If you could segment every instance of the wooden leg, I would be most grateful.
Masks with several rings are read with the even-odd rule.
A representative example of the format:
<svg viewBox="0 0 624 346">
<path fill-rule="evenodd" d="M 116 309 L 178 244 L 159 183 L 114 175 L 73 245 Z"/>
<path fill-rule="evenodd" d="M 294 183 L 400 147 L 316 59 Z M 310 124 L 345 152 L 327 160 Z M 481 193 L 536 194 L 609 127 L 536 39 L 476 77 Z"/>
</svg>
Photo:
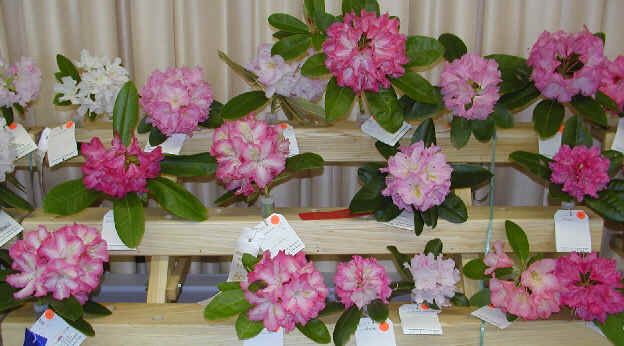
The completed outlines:
<svg viewBox="0 0 624 346">
<path fill-rule="evenodd" d="M 171 269 L 168 276 L 166 292 L 166 298 L 167 302 L 176 302 L 180 293 L 181 283 L 183 283 L 189 270 L 191 262 L 191 257 L 175 257 L 171 262 L 170 269 Z"/>
<path fill-rule="evenodd" d="M 480 290 L 480 281 L 468 278 L 462 274 L 462 282 L 464 294 L 469 298 L 473 295 Z M 460 266 L 462 267 L 471 260 L 479 257 L 479 254 L 469 254 L 460 254 L 461 262 Z"/>
<path fill-rule="evenodd" d="M 149 270 L 149 277 L 147 295 L 147 303 L 161 304 L 166 302 L 166 293 L 170 259 L 169 256 L 152 256 L 150 261 Z"/>
</svg>

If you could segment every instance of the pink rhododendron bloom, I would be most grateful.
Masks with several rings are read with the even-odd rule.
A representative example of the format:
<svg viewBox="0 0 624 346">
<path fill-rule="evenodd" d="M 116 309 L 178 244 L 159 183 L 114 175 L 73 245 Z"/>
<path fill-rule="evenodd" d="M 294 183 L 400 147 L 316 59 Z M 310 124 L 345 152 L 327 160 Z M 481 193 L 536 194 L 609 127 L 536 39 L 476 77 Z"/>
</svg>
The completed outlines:
<svg viewBox="0 0 624 346">
<path fill-rule="evenodd" d="M 617 105 L 619 111 L 622 111 L 624 106 L 624 56 L 619 56 L 613 61 L 606 61 L 601 80 L 599 90 L 612 99 Z"/>
<path fill-rule="evenodd" d="M 440 78 L 441 91 L 445 105 L 454 115 L 467 119 L 485 120 L 494 111 L 494 106 L 500 97 L 499 90 L 499 85 L 502 81 L 500 72 L 496 61 L 492 59 L 486 59 L 472 53 L 468 53 L 452 62 L 446 62 Z"/>
<path fill-rule="evenodd" d="M 431 253 L 426 255 L 420 254 L 413 257 L 410 264 L 410 268 L 414 281 L 414 288 L 412 291 L 412 300 L 420 304 L 424 302 L 434 303 L 441 307 L 450 305 L 450 300 L 455 294 L 456 286 L 460 279 L 460 275 L 459 270 L 455 268 L 455 262 L 451 259 L 445 259 L 441 256 L 436 257 Z"/>
<path fill-rule="evenodd" d="M 0 58 L 0 107 L 10 107 L 16 104 L 25 107 L 37 98 L 39 94 L 42 77 L 41 71 L 36 65 L 32 59 L 27 57 L 22 57 L 19 61 L 12 65 L 8 65 Z"/>
<path fill-rule="evenodd" d="M 353 256 L 351 261 L 338 264 L 335 277 L 336 293 L 340 300 L 347 308 L 355 304 L 360 309 L 378 298 L 387 304 L 392 291 L 389 286 L 390 280 L 383 266 L 380 265 L 375 258 L 363 258 L 359 256 Z"/>
<path fill-rule="evenodd" d="M 622 275 L 617 269 L 615 260 L 600 258 L 596 253 L 584 254 L 572 253 L 557 260 L 556 274 L 561 283 L 562 288 L 561 297 L 561 303 L 573 309 L 578 317 L 588 321 L 597 320 L 604 323 L 608 314 L 614 314 L 624 311 L 624 297 L 619 290 L 623 288 Z"/>
<path fill-rule="evenodd" d="M 140 104 L 154 126 L 164 134 L 169 136 L 175 134 L 191 134 L 197 127 L 199 123 L 208 119 L 210 107 L 213 101 L 212 89 L 208 83 L 203 80 L 203 69 L 199 67 L 190 68 L 186 67 L 178 68 L 172 67 L 163 72 L 156 70 L 149 76 L 147 81 L 140 91 Z"/>
<path fill-rule="evenodd" d="M 82 167 L 84 185 L 90 189 L 103 192 L 114 198 L 124 198 L 128 192 L 146 192 L 147 179 L 155 178 L 160 175 L 160 162 L 163 158 L 160 146 L 151 152 L 147 152 L 140 148 L 135 137 L 127 148 L 117 135 L 112 142 L 112 146 L 109 150 L 104 147 L 99 138 L 95 137 L 88 143 L 82 144 L 81 151 L 86 161 Z"/>
<path fill-rule="evenodd" d="M 32 296 L 39 297 L 47 295 L 47 291 L 41 278 L 46 269 L 45 265 L 37 255 L 36 253 L 28 252 L 21 252 L 17 253 L 13 252 L 11 256 L 13 260 L 12 269 L 18 271 L 18 273 L 8 275 L 6 278 L 6 282 L 13 287 L 22 289 L 14 293 L 14 299 L 24 299 Z M 12 249 L 17 246 L 13 245 Z M 16 244 L 20 242 L 19 240 Z"/>
<path fill-rule="evenodd" d="M 531 264 L 521 275 L 521 281 L 522 285 L 530 289 L 533 294 L 547 294 L 550 292 L 556 292 L 560 290 L 560 284 L 555 274 L 555 270 L 557 261 L 553 259 L 542 259 Z"/>
<path fill-rule="evenodd" d="M 532 48 L 527 62 L 533 68 L 531 77 L 537 88 L 545 97 L 563 102 L 570 102 L 573 96 L 580 94 L 587 96 L 593 96 L 596 92 L 600 83 L 605 60 L 602 40 L 594 35 L 586 29 L 576 33 L 570 33 L 559 31 L 553 33 L 545 31 L 541 34 Z"/>
<path fill-rule="evenodd" d="M 236 194 L 248 196 L 257 189 L 265 189 L 285 168 L 285 164 L 289 151 L 289 143 L 282 133 L 282 128 L 277 125 L 271 125 L 250 115 L 240 120 L 227 122 L 214 131 L 211 149 L 211 154 L 217 161 L 216 178 L 223 182 L 228 190 L 236 190 Z"/>
<path fill-rule="evenodd" d="M 492 278 L 489 283 L 490 295 L 490 301 L 493 306 L 501 308 L 501 310 L 506 311 L 506 307 L 507 303 L 515 293 L 516 289 L 517 289 L 513 282 L 509 281 Z"/>
<path fill-rule="evenodd" d="M 485 274 L 488 275 L 494 274 L 496 270 L 500 268 L 509 268 L 513 266 L 513 262 L 509 256 L 504 252 L 504 242 L 499 240 L 493 242 L 494 250 L 489 252 L 484 256 L 483 261 L 488 268 L 485 270 Z"/>
<path fill-rule="evenodd" d="M 261 260 L 247 276 L 246 280 L 241 282 L 241 287 L 244 291 L 247 301 L 254 306 L 248 312 L 249 319 L 255 321 L 262 321 L 266 329 L 273 332 L 283 327 L 287 332 L 295 328 L 296 323 L 304 325 L 310 320 L 316 318 L 321 310 L 325 308 L 325 300 L 328 294 L 328 290 L 324 282 L 323 277 L 314 267 L 313 263 L 307 261 L 304 254 L 300 252 L 294 256 L 286 255 L 284 251 L 279 251 L 275 257 L 271 258 L 270 251 L 265 251 Z M 249 286 L 256 281 L 264 282 L 265 287 L 254 292 L 249 290 Z"/>
<path fill-rule="evenodd" d="M 323 44 L 323 51 L 326 56 L 325 65 L 336 78 L 338 85 L 351 88 L 357 93 L 364 91 L 377 91 L 381 88 L 389 88 L 391 84 L 388 76 L 395 78 L 402 76 L 405 72 L 403 65 L 409 62 L 406 53 L 406 37 L 399 32 L 399 20 L 386 14 L 378 16 L 374 13 L 362 10 L 360 14 L 351 13 L 345 14 L 343 21 L 334 23 L 326 30 L 327 38 Z"/>
<path fill-rule="evenodd" d="M 598 147 L 588 148 L 584 146 L 578 146 L 571 148 L 567 145 L 563 145 L 549 164 L 552 173 L 550 179 L 552 183 L 564 185 L 562 190 L 570 195 L 581 203 L 586 195 L 594 198 L 598 198 L 598 192 L 602 190 L 606 187 L 610 180 L 608 173 L 610 163 L 609 159 L 602 156 Z"/>
<path fill-rule="evenodd" d="M 440 147 L 433 145 L 425 149 L 424 142 L 420 141 L 407 146 L 402 146 L 397 154 L 389 158 L 387 168 L 381 168 L 382 172 L 389 173 L 386 177 L 386 187 L 381 193 L 385 196 L 391 196 L 395 205 L 401 209 L 409 209 L 414 208 L 419 211 L 425 211 L 434 206 L 441 205 L 450 191 L 452 168 L 446 161 Z"/>
</svg>

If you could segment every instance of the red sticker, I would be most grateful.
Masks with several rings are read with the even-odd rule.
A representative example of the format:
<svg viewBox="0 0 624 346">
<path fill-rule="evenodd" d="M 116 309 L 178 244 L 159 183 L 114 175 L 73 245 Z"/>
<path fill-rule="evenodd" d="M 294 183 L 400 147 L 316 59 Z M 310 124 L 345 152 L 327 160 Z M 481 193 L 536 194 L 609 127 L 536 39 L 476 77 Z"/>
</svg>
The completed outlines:
<svg viewBox="0 0 624 346">
<path fill-rule="evenodd" d="M 17 128 L 17 124 L 14 122 L 12 123 L 8 126 L 8 127 L 13 130 Z"/>
<path fill-rule="evenodd" d="M 389 325 L 388 323 L 384 321 L 379 324 L 379 329 L 383 332 L 385 332 L 389 330 Z"/>
<path fill-rule="evenodd" d="M 351 218 L 368 215 L 373 213 L 353 213 L 348 209 L 340 209 L 338 210 L 326 211 L 322 211 L 308 212 L 300 213 L 299 216 L 302 220 L 319 220 L 334 219 Z"/>
<path fill-rule="evenodd" d="M 586 216 L 585 212 L 581 211 L 578 211 L 576 214 L 577 218 L 581 220 L 583 220 Z"/>
<path fill-rule="evenodd" d="M 278 215 L 272 215 L 270 219 L 271 224 L 276 225 L 280 223 L 280 219 Z"/>
<path fill-rule="evenodd" d="M 74 122 L 70 120 L 66 122 L 65 126 L 66 128 L 70 128 L 74 126 Z"/>
<path fill-rule="evenodd" d="M 44 315 L 47 320 L 51 320 L 53 318 L 55 314 L 53 310 L 49 309 L 47 309 L 44 313 Z"/>
</svg>

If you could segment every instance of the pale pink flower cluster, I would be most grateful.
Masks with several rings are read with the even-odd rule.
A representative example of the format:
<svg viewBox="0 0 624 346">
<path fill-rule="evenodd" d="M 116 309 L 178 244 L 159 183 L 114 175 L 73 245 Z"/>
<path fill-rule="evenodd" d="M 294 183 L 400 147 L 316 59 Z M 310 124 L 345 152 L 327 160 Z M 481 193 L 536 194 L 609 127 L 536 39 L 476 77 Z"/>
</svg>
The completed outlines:
<svg viewBox="0 0 624 346">
<path fill-rule="evenodd" d="M 21 289 L 14 294 L 15 299 L 24 299 L 32 296 L 41 297 L 51 294 L 54 299 L 61 300 L 73 295 L 82 305 L 86 302 L 89 296 L 100 284 L 100 280 L 103 273 L 103 263 L 108 261 L 107 243 L 101 237 L 99 231 L 86 225 L 74 224 L 61 227 L 57 231 L 50 232 L 43 226 L 24 234 L 24 239 L 16 241 L 9 250 L 9 254 L 13 262 L 11 268 L 17 272 L 6 277 L 6 282 L 12 286 Z"/>
<path fill-rule="evenodd" d="M 614 314 L 624 311 L 624 297 L 620 291 L 624 286 L 622 282 L 622 274 L 617 270 L 615 260 L 601 258 L 595 253 L 583 255 L 576 253 L 572 253 L 557 260 L 557 269 L 556 273 L 562 287 L 561 296 L 561 303 L 573 309 L 578 317 L 588 321 L 597 320 L 604 323 L 608 314 Z"/>
<path fill-rule="evenodd" d="M 599 90 L 614 100 L 618 107 L 619 111 L 622 111 L 624 106 L 624 56 L 619 56 L 613 61 L 606 61 L 601 80 Z"/>
<path fill-rule="evenodd" d="M 513 262 L 509 256 L 505 253 L 503 248 L 504 244 L 503 241 L 498 240 L 493 243 L 494 247 L 494 251 L 490 251 L 484 257 L 483 261 L 487 267 L 485 271 L 485 275 L 490 275 L 494 274 L 497 269 L 508 268 L 513 267 Z"/>
<path fill-rule="evenodd" d="M 105 148 L 98 137 L 94 137 L 89 143 L 84 143 L 80 149 L 86 161 L 82 167 L 84 185 L 90 189 L 100 191 L 114 198 L 123 198 L 128 192 L 146 192 L 147 179 L 159 177 L 160 173 L 160 162 L 163 158 L 160 146 L 151 152 L 146 152 L 138 146 L 137 139 L 133 138 L 131 144 L 126 148 L 119 137 L 115 136 L 109 149 Z"/>
<path fill-rule="evenodd" d="M 454 115 L 467 119 L 485 120 L 494 111 L 494 106 L 500 97 L 499 90 L 499 85 L 502 81 L 500 72 L 496 61 L 492 59 L 486 59 L 472 53 L 468 53 L 452 62 L 446 62 L 440 78 L 441 91 L 445 105 Z"/>
<path fill-rule="evenodd" d="M 279 55 L 271 55 L 272 44 L 262 44 L 258 46 L 257 55 L 245 68 L 257 75 L 259 81 L 264 87 L 265 95 L 268 99 L 275 94 L 286 96 L 300 97 L 310 101 L 315 101 L 319 99 L 324 92 L 327 83 L 326 79 L 304 77 L 301 73 L 301 68 L 309 56 L 313 54 L 314 50 L 309 50 L 307 55 L 301 59 L 291 62 L 287 62 Z"/>
<path fill-rule="evenodd" d="M 296 324 L 304 325 L 310 320 L 316 318 L 325 305 L 325 300 L 328 294 L 328 290 L 326 286 L 322 275 L 314 267 L 313 262 L 308 262 L 304 253 L 300 252 L 293 256 L 286 255 L 284 251 L 278 252 L 276 256 L 271 258 L 270 251 L 265 251 L 261 260 L 247 276 L 246 280 L 241 282 L 241 287 L 244 291 L 247 301 L 254 306 L 248 311 L 249 320 L 262 321 L 267 330 L 275 332 L 281 327 L 288 332 L 295 328 Z M 258 281 L 262 282 L 265 287 L 254 292 L 249 290 L 249 286 Z"/>
<path fill-rule="evenodd" d="M 212 89 L 208 83 L 203 80 L 203 69 L 199 66 L 192 68 L 185 67 L 177 68 L 172 67 L 163 72 L 156 70 L 151 73 L 140 92 L 140 104 L 154 126 L 164 134 L 169 136 L 175 134 L 191 134 L 197 127 L 199 123 L 208 119 L 210 107 L 213 101 Z"/>
<path fill-rule="evenodd" d="M 358 94 L 364 91 L 378 91 L 380 87 L 389 88 L 391 84 L 388 76 L 395 78 L 402 76 L 405 72 L 404 65 L 409 62 L 406 53 L 406 36 L 399 32 L 399 20 L 386 14 L 378 16 L 373 12 L 362 10 L 360 14 L 351 13 L 345 14 L 343 21 L 334 23 L 326 30 L 327 38 L 323 44 L 323 51 L 326 56 L 325 65 L 336 78 L 339 86 L 352 88 Z"/>
<path fill-rule="evenodd" d="M 562 190 L 570 195 L 581 203 L 586 195 L 594 198 L 599 197 L 597 193 L 605 188 L 610 180 L 608 173 L 610 163 L 609 159 L 602 156 L 598 147 L 588 148 L 584 146 L 578 146 L 571 148 L 567 145 L 563 145 L 553 158 L 549 165 L 552 172 L 550 179 L 552 183 L 564 185 Z"/>
<path fill-rule="evenodd" d="M 582 32 L 572 33 L 558 31 L 553 33 L 544 31 L 533 46 L 528 59 L 528 63 L 533 69 L 531 77 L 537 88 L 545 97 L 563 102 L 570 102 L 573 96 L 580 94 L 587 96 L 594 96 L 600 83 L 605 60 L 603 43 L 601 39 L 595 36 L 585 28 Z"/>
<path fill-rule="evenodd" d="M 412 300 L 419 304 L 424 302 L 433 303 L 441 307 L 450 305 L 450 300 L 455 294 L 456 286 L 460 279 L 460 274 L 459 270 L 455 268 L 455 262 L 451 259 L 444 259 L 441 255 L 436 257 L 431 253 L 425 255 L 420 253 L 411 259 L 410 268 L 414 281 L 414 288 L 412 291 Z"/>
<path fill-rule="evenodd" d="M 282 134 L 282 128 L 278 125 L 270 125 L 264 121 L 255 119 L 252 114 L 242 119 L 225 122 L 222 126 L 214 131 L 211 149 L 211 154 L 217 161 L 216 178 L 223 182 L 228 190 L 236 190 L 236 194 L 247 196 L 254 192 L 256 188 L 263 189 L 269 185 L 275 177 L 285 169 L 285 164 L 289 151 L 289 142 Z"/>
<path fill-rule="evenodd" d="M 401 209 L 409 209 L 414 208 L 419 211 L 425 211 L 434 206 L 441 205 L 450 191 L 452 168 L 447 162 L 439 146 L 432 145 L 426 149 L 423 142 L 419 141 L 408 146 L 402 146 L 397 154 L 389 158 L 387 168 L 382 168 L 381 172 L 388 173 L 386 177 L 386 188 L 381 192 L 385 196 L 391 196 L 394 204 Z"/>
<path fill-rule="evenodd" d="M 336 294 L 347 309 L 354 304 L 360 309 L 378 298 L 386 304 L 392 292 L 390 286 L 390 280 L 383 266 L 380 265 L 375 258 L 363 258 L 360 256 L 353 256 L 351 261 L 338 264 L 335 277 Z"/>
<path fill-rule="evenodd" d="M 15 104 L 25 107 L 37 98 L 39 94 L 42 77 L 41 71 L 30 57 L 22 57 L 19 61 L 10 66 L 0 59 L 0 107 L 10 107 Z"/>
</svg>

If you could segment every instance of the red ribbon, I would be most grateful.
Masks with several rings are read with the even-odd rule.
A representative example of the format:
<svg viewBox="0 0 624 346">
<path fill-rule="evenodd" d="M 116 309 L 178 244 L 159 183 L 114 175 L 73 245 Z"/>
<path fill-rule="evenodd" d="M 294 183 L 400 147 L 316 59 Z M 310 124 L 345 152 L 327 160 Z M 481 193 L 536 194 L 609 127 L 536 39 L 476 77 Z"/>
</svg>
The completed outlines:
<svg viewBox="0 0 624 346">
<path fill-rule="evenodd" d="M 353 213 L 348 209 L 342 209 L 330 211 L 323 211 L 307 212 L 299 213 L 299 217 L 303 220 L 319 220 L 332 219 L 351 218 L 373 214 L 368 212 L 362 213 Z"/>
</svg>

